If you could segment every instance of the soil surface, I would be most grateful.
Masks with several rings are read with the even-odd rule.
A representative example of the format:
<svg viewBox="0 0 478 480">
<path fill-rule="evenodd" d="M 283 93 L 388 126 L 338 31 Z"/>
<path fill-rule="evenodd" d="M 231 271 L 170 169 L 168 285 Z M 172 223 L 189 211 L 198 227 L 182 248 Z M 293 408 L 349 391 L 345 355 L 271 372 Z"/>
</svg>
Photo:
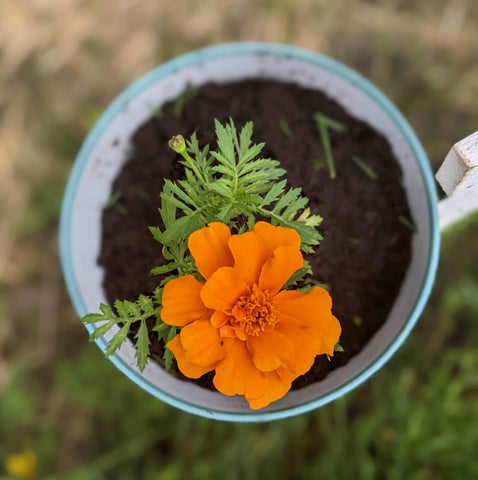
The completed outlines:
<svg viewBox="0 0 478 480">
<path fill-rule="evenodd" d="M 324 238 L 315 254 L 307 257 L 312 266 L 316 280 L 327 285 L 333 300 L 333 311 L 343 327 L 340 343 L 344 350 L 329 360 L 325 355 L 318 356 L 311 370 L 294 381 L 292 388 L 300 388 L 322 379 L 331 371 L 344 364 L 364 346 L 385 321 L 397 295 L 410 262 L 413 224 L 401 178 L 401 170 L 386 138 L 367 124 L 349 115 L 347 111 L 320 91 L 306 89 L 292 84 L 253 80 L 223 85 L 209 84 L 194 92 L 182 106 L 174 102 L 166 104 L 135 132 L 130 160 L 122 168 L 112 187 L 118 201 L 104 210 L 102 247 L 99 262 L 105 269 L 104 287 L 111 305 L 117 299 L 136 300 L 139 294 L 152 292 L 159 279 L 149 274 L 152 267 L 162 264 L 161 246 L 153 240 L 147 226 L 161 225 L 157 209 L 164 178 L 181 179 L 182 168 L 167 143 L 172 136 L 180 133 L 186 138 L 196 131 L 200 145 L 215 143 L 214 118 L 224 123 L 231 117 L 239 128 L 248 120 L 254 121 L 254 141 L 267 143 L 262 156 L 278 159 L 288 172 L 287 177 L 291 186 L 299 186 L 310 200 L 311 211 L 324 217 L 320 229 Z M 346 133 L 329 132 L 337 176 L 332 180 L 325 165 L 323 148 L 313 116 L 317 111 L 347 126 Z M 154 332 L 150 332 L 152 353 L 161 357 L 165 348 Z M 212 372 L 196 380 L 190 380 L 212 389 Z M 127 148 L 116 140 L 114 148 Z M 175 364 L 172 371 L 182 377 Z M 373 171 L 364 172 L 364 164 Z"/>
</svg>

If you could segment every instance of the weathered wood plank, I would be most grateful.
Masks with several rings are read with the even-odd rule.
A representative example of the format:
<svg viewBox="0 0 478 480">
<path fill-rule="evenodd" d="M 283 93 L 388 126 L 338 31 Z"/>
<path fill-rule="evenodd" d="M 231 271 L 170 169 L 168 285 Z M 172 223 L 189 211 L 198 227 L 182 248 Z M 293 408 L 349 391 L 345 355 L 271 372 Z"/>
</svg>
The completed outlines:
<svg viewBox="0 0 478 480">
<path fill-rule="evenodd" d="M 460 220 L 473 211 L 478 209 L 478 131 L 456 143 L 446 157 L 436 176 L 437 181 L 448 196 L 449 197 L 441 201 L 439 205 L 440 225 L 442 229 Z"/>
</svg>

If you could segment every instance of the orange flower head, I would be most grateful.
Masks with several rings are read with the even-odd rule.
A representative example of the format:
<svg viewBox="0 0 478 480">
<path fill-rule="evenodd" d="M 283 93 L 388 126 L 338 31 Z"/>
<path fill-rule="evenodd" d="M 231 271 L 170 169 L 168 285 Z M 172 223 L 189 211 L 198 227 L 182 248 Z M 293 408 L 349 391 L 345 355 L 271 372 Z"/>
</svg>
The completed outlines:
<svg viewBox="0 0 478 480">
<path fill-rule="evenodd" d="M 262 408 L 285 395 L 290 389 L 292 381 L 310 369 L 317 355 L 326 353 L 332 356 L 341 332 L 340 324 L 331 312 L 332 302 L 326 290 L 316 287 L 306 294 L 298 291 L 281 290 L 292 274 L 304 265 L 300 248 L 300 237 L 295 230 L 273 226 L 265 222 L 258 222 L 252 231 L 232 236 L 228 227 L 221 223 L 212 223 L 190 235 L 188 242 L 189 249 L 204 280 L 199 282 L 191 274 L 167 282 L 163 292 L 162 320 L 167 324 L 182 327 L 180 333 L 167 344 L 175 356 L 180 371 L 187 377 L 196 378 L 215 369 L 214 384 L 217 390 L 227 395 L 243 395 L 253 409 Z"/>
<path fill-rule="evenodd" d="M 278 320 L 277 307 L 273 302 L 274 296 L 267 290 L 260 289 L 256 283 L 251 287 L 247 287 L 246 293 L 239 298 L 232 310 L 232 316 L 231 321 L 234 326 L 243 330 L 246 335 L 257 336 L 262 332 L 268 331 L 274 327 Z"/>
</svg>

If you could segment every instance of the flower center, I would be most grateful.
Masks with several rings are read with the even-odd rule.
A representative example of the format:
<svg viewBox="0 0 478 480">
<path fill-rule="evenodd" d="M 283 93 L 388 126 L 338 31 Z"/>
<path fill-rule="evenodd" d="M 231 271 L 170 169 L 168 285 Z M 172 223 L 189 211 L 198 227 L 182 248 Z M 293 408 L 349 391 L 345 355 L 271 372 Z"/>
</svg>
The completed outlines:
<svg viewBox="0 0 478 480">
<path fill-rule="evenodd" d="M 241 296 L 237 301 L 232 310 L 233 318 L 233 322 L 241 327 L 247 335 L 256 336 L 262 332 L 270 329 L 274 327 L 278 320 L 276 306 L 271 302 L 274 296 L 266 290 L 261 290 L 255 283 L 252 288 L 248 287 L 248 292 Z"/>
</svg>

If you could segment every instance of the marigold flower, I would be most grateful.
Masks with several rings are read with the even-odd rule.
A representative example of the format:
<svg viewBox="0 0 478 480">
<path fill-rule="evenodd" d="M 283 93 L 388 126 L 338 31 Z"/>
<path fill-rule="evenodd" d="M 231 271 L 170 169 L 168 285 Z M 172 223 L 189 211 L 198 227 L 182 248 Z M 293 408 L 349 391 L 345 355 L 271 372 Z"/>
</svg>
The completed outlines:
<svg viewBox="0 0 478 480">
<path fill-rule="evenodd" d="M 191 234 L 188 240 L 188 246 L 198 269 L 206 281 L 198 281 L 191 274 L 167 282 L 163 292 L 162 320 L 169 325 L 182 327 L 181 332 L 166 345 L 175 356 L 180 371 L 187 377 L 197 378 L 215 369 L 213 382 L 218 391 L 230 396 L 243 395 L 252 409 L 262 408 L 284 396 L 289 390 L 294 379 L 308 371 L 319 353 L 333 355 L 341 330 L 339 322 L 331 313 L 332 302 L 327 290 L 316 287 L 306 294 L 298 291 L 281 290 L 292 274 L 304 265 L 300 248 L 301 239 L 295 230 L 273 226 L 265 222 L 258 222 L 252 231 L 233 236 L 226 224 L 214 223 Z"/>
</svg>

